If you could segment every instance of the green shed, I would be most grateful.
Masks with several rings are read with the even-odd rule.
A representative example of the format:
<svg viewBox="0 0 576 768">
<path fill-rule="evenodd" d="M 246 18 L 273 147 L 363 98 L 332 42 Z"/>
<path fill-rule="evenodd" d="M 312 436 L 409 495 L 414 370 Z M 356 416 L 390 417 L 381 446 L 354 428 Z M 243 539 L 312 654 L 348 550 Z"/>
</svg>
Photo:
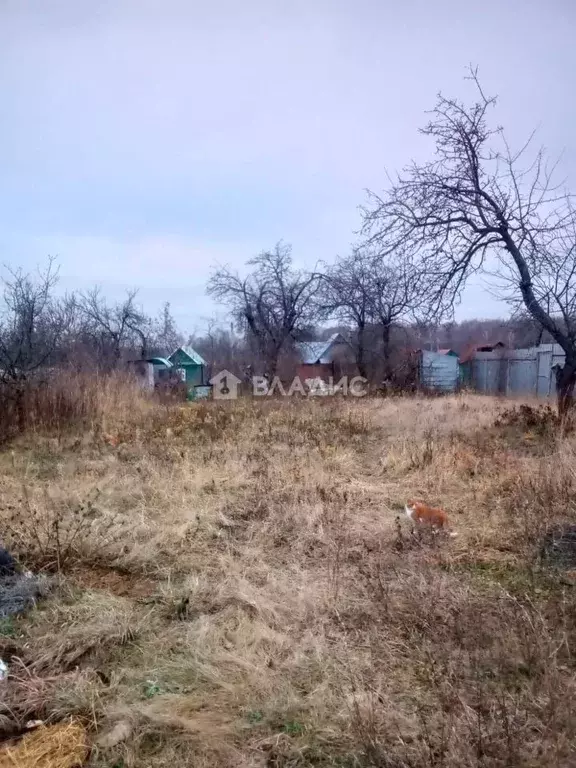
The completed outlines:
<svg viewBox="0 0 576 768">
<path fill-rule="evenodd" d="M 206 362 L 199 353 L 189 346 L 178 347 L 169 357 L 168 360 L 176 370 L 181 372 L 182 379 L 186 382 L 189 399 L 194 399 L 194 393 L 195 387 L 205 385 Z"/>
</svg>

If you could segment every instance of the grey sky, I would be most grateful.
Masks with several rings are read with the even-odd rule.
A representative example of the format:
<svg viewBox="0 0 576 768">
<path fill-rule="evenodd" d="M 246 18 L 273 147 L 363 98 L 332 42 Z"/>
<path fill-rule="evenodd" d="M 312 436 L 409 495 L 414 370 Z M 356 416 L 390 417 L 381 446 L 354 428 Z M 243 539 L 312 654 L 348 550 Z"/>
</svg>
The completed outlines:
<svg viewBox="0 0 576 768">
<path fill-rule="evenodd" d="M 497 118 L 513 141 L 521 142 L 535 126 L 552 155 L 564 151 L 561 169 L 576 187 L 576 107 L 574 97 L 576 66 L 576 6 L 569 0 L 487 0 L 472 7 L 460 0 L 407 0 L 403 4 L 381 0 L 259 0 L 198 2 L 191 0 L 0 0 L 0 259 L 31 268 L 50 254 L 59 254 L 63 286 L 69 290 L 99 283 L 114 297 L 126 287 L 138 286 L 144 307 L 152 311 L 169 299 L 181 326 L 193 331 L 216 309 L 204 295 L 204 286 L 213 261 L 241 265 L 247 258 L 282 238 L 293 244 L 295 256 L 304 266 L 346 252 L 353 241 L 364 187 L 381 188 L 385 169 L 398 169 L 412 157 L 424 158 L 430 148 L 417 132 L 438 91 L 465 96 L 464 70 L 469 61 L 478 65 L 486 91 L 500 94 Z M 469 289 L 456 317 L 503 315 L 507 311 L 477 285 Z"/>
</svg>

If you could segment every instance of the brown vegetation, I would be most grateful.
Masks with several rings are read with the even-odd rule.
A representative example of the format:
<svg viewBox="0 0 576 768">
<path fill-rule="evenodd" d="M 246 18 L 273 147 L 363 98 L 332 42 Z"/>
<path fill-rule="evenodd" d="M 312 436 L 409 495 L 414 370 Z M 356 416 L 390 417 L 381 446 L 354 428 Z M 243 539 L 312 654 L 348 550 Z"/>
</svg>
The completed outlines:
<svg viewBox="0 0 576 768">
<path fill-rule="evenodd" d="M 78 437 L 79 429 L 85 432 L 105 432 L 109 424 L 123 424 L 128 420 L 138 420 L 143 410 L 147 409 L 148 403 L 141 398 L 137 383 L 128 374 L 98 375 L 96 371 L 80 372 L 70 369 L 62 369 L 39 373 L 15 387 L 11 382 L 0 382 L 0 444 L 5 444 L 22 432 L 46 434 L 59 438 L 72 432 Z"/>
<path fill-rule="evenodd" d="M 541 427 L 545 414 L 528 424 L 496 400 L 471 395 L 433 398 L 255 400 L 163 407 L 105 385 L 98 410 L 77 429 L 38 429 L 21 437 L 0 455 L 1 523 L 24 565 L 56 574 L 52 595 L 26 616 L 0 622 L 0 655 L 11 668 L 0 698 L 0 729 L 11 735 L 36 718 L 51 724 L 74 718 L 89 730 L 92 747 L 89 763 L 95 766 L 376 766 L 388 768 L 570 765 L 576 744 L 574 652 L 576 595 L 570 572 L 542 564 L 539 547 L 552 525 L 574 520 L 576 439 Z M 401 509 L 411 495 L 446 509 L 459 538 L 414 537 Z"/>
</svg>

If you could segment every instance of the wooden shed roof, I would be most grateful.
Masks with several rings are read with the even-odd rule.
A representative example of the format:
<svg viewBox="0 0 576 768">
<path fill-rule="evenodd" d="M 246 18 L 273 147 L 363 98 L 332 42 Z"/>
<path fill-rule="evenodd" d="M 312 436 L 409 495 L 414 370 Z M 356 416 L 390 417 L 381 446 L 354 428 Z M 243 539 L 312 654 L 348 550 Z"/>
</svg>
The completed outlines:
<svg viewBox="0 0 576 768">
<path fill-rule="evenodd" d="M 323 341 L 305 342 L 296 343 L 296 349 L 300 357 L 302 363 L 307 364 L 313 364 L 321 362 L 328 357 L 331 349 L 336 344 L 347 344 L 346 339 L 339 333 L 335 333 L 328 339 Z"/>
<path fill-rule="evenodd" d="M 174 359 L 178 352 L 186 357 L 190 360 L 189 364 L 202 365 L 206 366 L 206 362 L 203 357 L 190 346 L 181 346 L 172 353 L 169 358 L 170 362 L 174 362 L 173 357 Z"/>
</svg>

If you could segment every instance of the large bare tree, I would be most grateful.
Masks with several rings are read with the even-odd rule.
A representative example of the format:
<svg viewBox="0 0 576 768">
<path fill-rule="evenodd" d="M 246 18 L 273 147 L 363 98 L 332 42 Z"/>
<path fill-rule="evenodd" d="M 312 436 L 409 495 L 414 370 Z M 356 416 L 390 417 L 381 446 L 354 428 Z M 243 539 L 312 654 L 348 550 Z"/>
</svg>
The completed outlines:
<svg viewBox="0 0 576 768">
<path fill-rule="evenodd" d="M 490 128 L 488 119 L 496 99 L 485 96 L 474 70 L 469 76 L 478 96 L 470 106 L 456 99 L 439 96 L 430 121 L 421 132 L 435 143 L 435 156 L 430 162 L 409 165 L 381 195 L 370 193 L 364 212 L 363 231 L 369 244 L 383 252 L 392 252 L 400 248 L 409 253 L 428 283 L 428 294 L 440 315 L 456 301 L 470 275 L 481 270 L 492 276 L 505 298 L 515 303 L 522 302 L 527 311 L 565 352 L 565 363 L 557 378 L 559 413 L 563 416 L 572 403 L 576 381 L 576 219 L 570 196 L 559 188 L 555 180 L 555 166 L 547 163 L 543 150 L 533 151 L 531 139 L 516 152 L 511 149 L 501 128 Z"/>
<path fill-rule="evenodd" d="M 355 333 L 356 364 L 361 375 L 367 376 L 366 361 L 371 352 L 366 330 L 378 329 L 385 377 L 390 376 L 391 342 L 391 331 L 395 325 L 408 318 L 415 308 L 419 298 L 419 287 L 420 277 L 408 261 L 399 258 L 397 254 L 385 256 L 372 249 L 359 248 L 347 257 L 339 258 L 334 264 L 327 267 L 321 281 L 319 299 L 320 311 L 353 326 Z"/>
<path fill-rule="evenodd" d="M 104 370 L 112 370 L 117 367 L 121 360 L 123 352 L 138 346 L 140 357 L 145 358 L 148 352 L 148 341 L 150 333 L 150 321 L 136 305 L 137 290 L 129 291 L 124 300 L 110 305 L 97 287 L 79 295 L 78 305 L 82 319 L 82 333 L 96 352 L 97 362 Z"/>
<path fill-rule="evenodd" d="M 318 288 L 318 275 L 294 268 L 292 259 L 291 246 L 279 242 L 272 251 L 265 251 L 247 262 L 251 270 L 245 278 L 225 266 L 215 270 L 208 283 L 207 292 L 217 300 L 230 308 L 238 324 L 251 337 L 265 366 L 266 373 L 272 378 L 276 373 L 280 356 L 303 330 L 309 327 L 314 318 L 315 308 L 313 298 Z"/>
</svg>

